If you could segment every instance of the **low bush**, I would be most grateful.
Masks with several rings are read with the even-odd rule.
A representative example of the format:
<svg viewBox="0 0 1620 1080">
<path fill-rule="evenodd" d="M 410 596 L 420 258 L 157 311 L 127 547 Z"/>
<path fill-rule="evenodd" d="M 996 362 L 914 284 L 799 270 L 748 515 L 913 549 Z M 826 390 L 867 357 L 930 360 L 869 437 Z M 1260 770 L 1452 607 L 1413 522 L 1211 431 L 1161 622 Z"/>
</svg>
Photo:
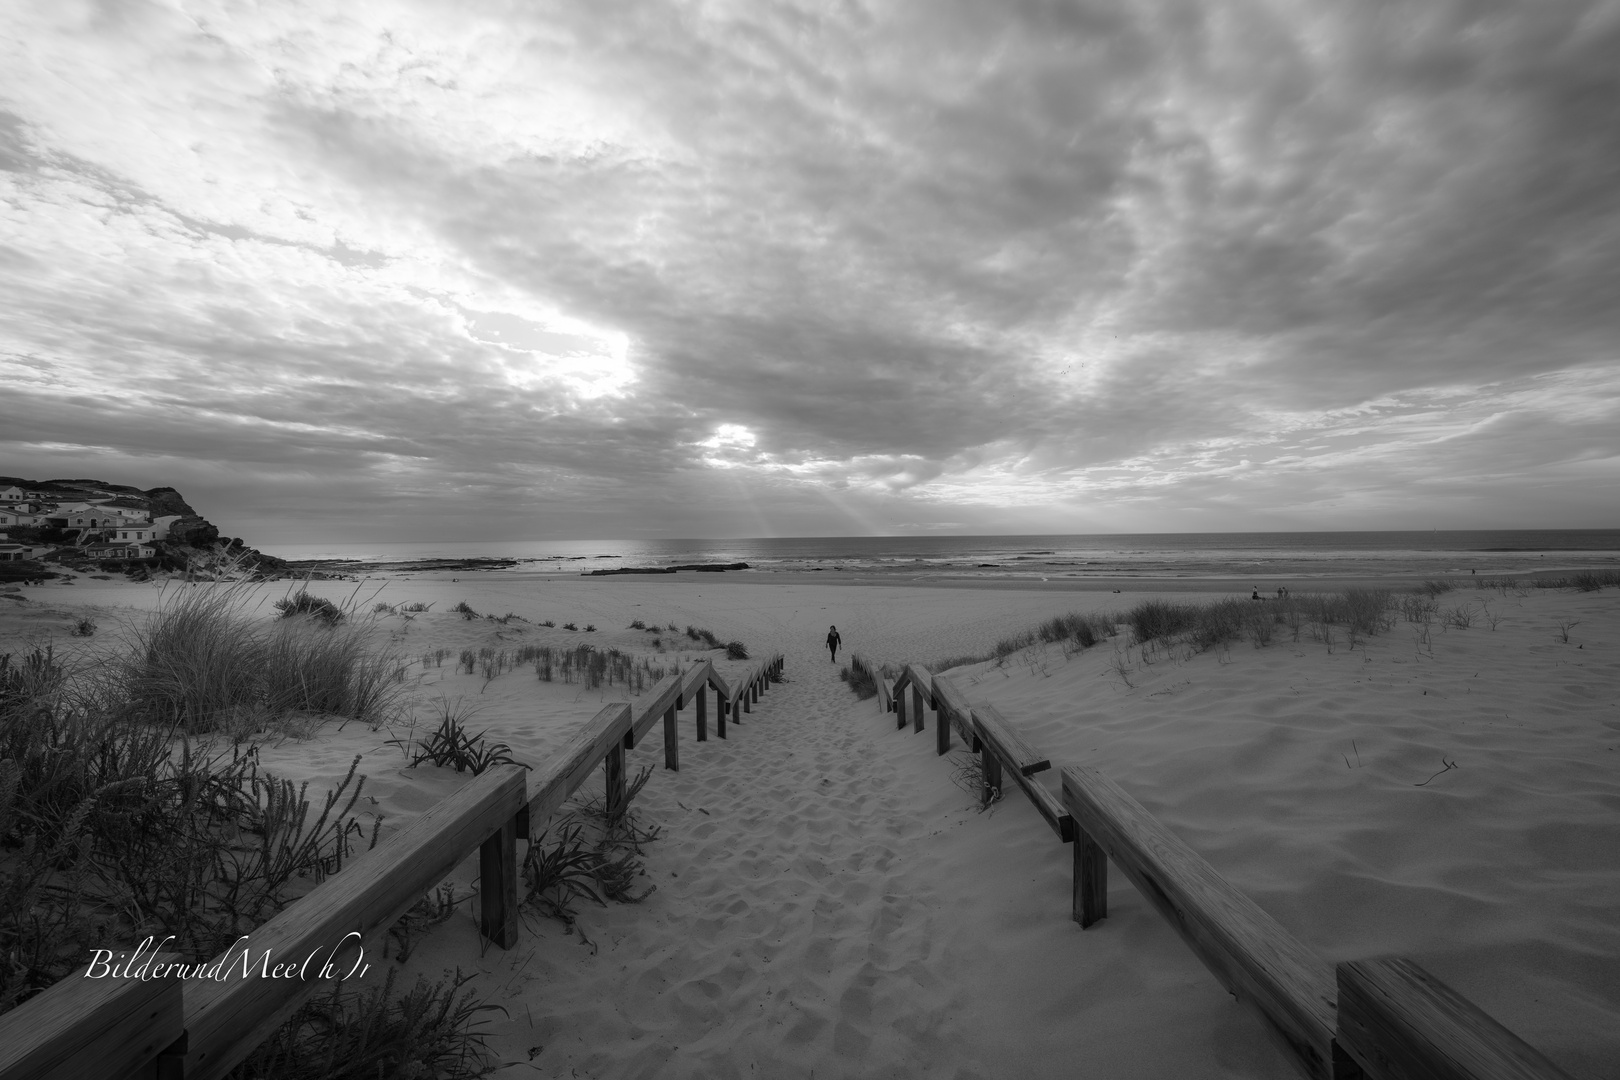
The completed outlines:
<svg viewBox="0 0 1620 1080">
<path fill-rule="evenodd" d="M 749 658 L 749 653 L 744 643 L 737 641 L 730 641 L 725 644 L 726 655 L 728 659 L 737 660 L 745 660 Z"/>
<path fill-rule="evenodd" d="M 488 743 L 485 737 L 487 732 L 469 735 L 465 723 L 473 714 L 472 710 L 441 700 L 438 704 L 439 726 L 427 739 L 418 741 L 418 748 L 411 761 L 411 768 L 427 761 L 437 766 L 449 766 L 459 773 L 469 771 L 476 776 L 496 764 L 516 764 L 509 746 L 503 743 Z"/>
<path fill-rule="evenodd" d="M 344 620 L 344 612 L 331 600 L 313 595 L 301 589 L 296 593 L 276 601 L 273 606 L 281 613 L 280 618 L 292 618 L 300 616 L 307 616 L 312 620 L 328 626 L 335 626 Z"/>
<path fill-rule="evenodd" d="M 344 992 L 340 985 L 308 1002 L 228 1076 L 233 1080 L 373 1080 L 377 1077 L 433 1077 L 442 1080 L 469 1080 L 487 1075 L 499 1064 L 489 1048 L 481 1014 L 506 1009 L 480 1000 L 463 986 L 472 976 L 457 971 L 454 977 L 435 982 L 422 977 L 403 995 L 396 992 L 397 969 L 390 969 L 383 985 L 365 992 Z"/>
<path fill-rule="evenodd" d="M 1557 578 L 1538 578 L 1535 582 L 1536 588 L 1570 588 L 1585 592 L 1599 591 L 1604 587 L 1620 587 L 1620 571 L 1590 571 Z"/>
</svg>

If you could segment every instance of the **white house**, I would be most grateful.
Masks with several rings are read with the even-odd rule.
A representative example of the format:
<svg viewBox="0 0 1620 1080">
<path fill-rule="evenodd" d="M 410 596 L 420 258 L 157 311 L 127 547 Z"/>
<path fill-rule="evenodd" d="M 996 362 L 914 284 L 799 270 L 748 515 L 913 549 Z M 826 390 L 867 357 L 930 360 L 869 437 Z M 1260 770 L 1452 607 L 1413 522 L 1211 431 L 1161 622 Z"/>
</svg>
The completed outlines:
<svg viewBox="0 0 1620 1080">
<path fill-rule="evenodd" d="M 27 501 L 27 493 L 22 489 L 16 486 L 11 486 L 0 490 L 0 503 L 14 503 Z"/>
<path fill-rule="evenodd" d="M 92 507 L 67 514 L 67 528 L 83 529 L 112 529 L 137 526 L 150 529 L 150 525 L 145 518 L 134 518 L 126 516 L 116 508 L 105 508 Z"/>
<path fill-rule="evenodd" d="M 155 548 L 149 544 L 113 542 L 103 542 L 89 545 L 82 550 L 90 557 L 97 559 L 124 559 L 151 558 L 155 556 Z"/>
<path fill-rule="evenodd" d="M 31 526 L 37 523 L 39 515 L 20 509 L 0 508 L 0 526 Z"/>
<path fill-rule="evenodd" d="M 132 525 L 127 523 L 109 531 L 109 540 L 119 542 L 129 542 L 146 543 L 155 539 L 154 531 L 148 523 L 139 522 Z"/>
<path fill-rule="evenodd" d="M 152 523 L 153 539 L 162 541 L 168 537 L 170 529 L 174 523 L 180 520 L 183 515 L 166 515 L 155 518 Z"/>
<path fill-rule="evenodd" d="M 30 559 L 41 549 L 26 545 L 0 542 L 0 562 L 19 561 Z"/>
</svg>

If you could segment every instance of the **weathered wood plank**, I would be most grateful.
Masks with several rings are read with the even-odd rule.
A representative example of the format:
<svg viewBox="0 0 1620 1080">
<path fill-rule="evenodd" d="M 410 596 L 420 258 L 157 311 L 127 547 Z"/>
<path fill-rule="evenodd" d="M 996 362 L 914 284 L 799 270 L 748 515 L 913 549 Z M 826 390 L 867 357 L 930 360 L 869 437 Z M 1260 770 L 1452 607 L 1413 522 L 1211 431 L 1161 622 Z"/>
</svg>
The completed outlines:
<svg viewBox="0 0 1620 1080">
<path fill-rule="evenodd" d="M 634 719 L 626 736 L 625 749 L 632 749 L 641 739 L 679 699 L 684 685 L 684 676 L 678 671 L 666 676 L 653 686 L 634 707 Z"/>
<path fill-rule="evenodd" d="M 625 762 L 625 746 L 620 740 L 608 748 L 603 759 L 605 792 L 604 801 L 605 814 L 609 822 L 616 822 L 626 810 L 628 801 Z"/>
<path fill-rule="evenodd" d="M 995 753 L 1005 765 L 1027 777 L 1051 767 L 1050 758 L 1033 748 L 994 706 L 980 705 L 971 709 L 970 713 L 981 737 L 991 743 Z"/>
<path fill-rule="evenodd" d="M 121 1078 L 143 1068 L 184 1035 L 183 988 L 178 973 L 168 967 L 185 961 L 181 954 L 144 952 L 138 957 L 115 953 L 107 957 L 98 952 L 91 963 L 0 1017 L 0 1080 L 82 1080 L 89 1077 Z M 126 964 L 147 974 L 147 978 L 124 974 Z"/>
<path fill-rule="evenodd" d="M 1383 958 L 1337 964 L 1338 1043 L 1372 1080 L 1570 1080 L 1568 1074 L 1416 963 L 1402 958 Z"/>
<path fill-rule="evenodd" d="M 693 699 L 697 691 L 709 682 L 709 674 L 712 669 L 712 661 L 704 660 L 694 664 L 685 672 L 680 695 L 677 701 L 677 708 L 684 710 Z"/>
<path fill-rule="evenodd" d="M 972 751 L 979 750 L 977 734 L 972 721 L 972 706 L 957 685 L 948 676 L 934 675 L 931 681 L 934 706 L 941 714 L 941 726 L 946 729 L 940 736 L 940 746 L 936 751 L 942 755 L 950 748 L 949 730 L 953 725 Z"/>
<path fill-rule="evenodd" d="M 355 960 L 359 943 L 373 941 L 489 836 L 509 823 L 525 805 L 525 769 L 514 764 L 491 768 L 423 814 L 395 836 L 352 860 L 345 868 L 253 932 L 247 946 L 258 970 L 258 957 L 268 953 L 270 963 L 299 962 L 311 955 L 329 956 L 340 971 Z M 214 1080 L 229 1071 L 323 985 L 320 979 L 247 977 L 214 981 L 190 980 L 185 987 L 185 1023 L 188 1045 L 183 1069 L 188 1080 Z"/>
<path fill-rule="evenodd" d="M 1084 930 L 1107 916 L 1107 897 L 1108 881 L 1106 852 L 1084 830 L 1076 827 L 1073 843 L 1074 874 L 1073 879 L 1073 916 Z"/>
<path fill-rule="evenodd" d="M 982 783 L 981 788 L 981 805 L 987 806 L 1002 793 L 1003 781 L 1001 764 L 987 743 L 982 748 L 980 758 Z"/>
<path fill-rule="evenodd" d="M 695 694 L 695 716 L 696 738 L 698 742 L 707 741 L 707 683 L 698 687 Z"/>
<path fill-rule="evenodd" d="M 679 771 L 679 745 L 678 712 L 673 702 L 664 714 L 664 733 L 665 767 L 672 771 Z"/>
<path fill-rule="evenodd" d="M 973 707 L 971 714 L 976 738 L 985 762 L 996 761 L 1005 767 L 1006 775 L 1020 788 L 1061 842 L 1072 842 L 1076 835 L 1076 822 L 1057 795 L 1026 773 L 1024 769 L 1040 760 L 1040 756 L 1020 740 L 1009 740 L 1012 728 L 993 706 L 979 705 Z M 1022 745 L 1023 750 L 1010 752 L 1007 748 L 1008 740 Z"/>
<path fill-rule="evenodd" d="M 583 725 L 563 748 L 530 776 L 528 801 L 531 835 L 537 836 L 546 821 L 578 788 L 604 759 L 610 747 L 621 746 L 631 724 L 630 704 L 620 702 L 605 706 Z"/>
<path fill-rule="evenodd" d="M 527 816 L 526 805 L 480 846 L 480 931 L 486 938 L 504 948 L 509 948 L 517 943 L 519 924 L 517 878 L 518 863 L 516 850 L 517 818 Z"/>
<path fill-rule="evenodd" d="M 1256 904 L 1220 877 L 1207 862 L 1159 823 L 1129 795 L 1094 769 L 1076 765 L 1062 768 L 1063 802 L 1079 827 L 1095 841 L 1159 911 L 1227 990 L 1262 1016 L 1304 1072 L 1316 1080 L 1332 1079 L 1336 991 L 1332 967 L 1317 957 Z"/>
<path fill-rule="evenodd" d="M 914 734 L 925 730 L 925 702 L 932 697 L 932 677 L 926 668 L 918 664 L 907 664 L 907 670 L 911 677 L 909 682 L 912 693 L 912 705 L 913 709 L 912 724 Z"/>
</svg>

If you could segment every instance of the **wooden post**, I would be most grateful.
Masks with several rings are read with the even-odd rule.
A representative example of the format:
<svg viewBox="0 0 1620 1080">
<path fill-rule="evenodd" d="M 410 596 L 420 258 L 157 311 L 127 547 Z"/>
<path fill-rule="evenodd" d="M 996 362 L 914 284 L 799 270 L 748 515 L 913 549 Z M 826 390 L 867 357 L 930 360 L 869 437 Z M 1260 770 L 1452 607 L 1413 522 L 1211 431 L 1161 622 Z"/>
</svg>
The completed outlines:
<svg viewBox="0 0 1620 1080">
<path fill-rule="evenodd" d="M 1001 792 L 1003 780 L 1000 760 L 992 751 L 989 745 L 985 744 L 981 750 L 981 765 L 983 776 L 982 805 L 988 805 Z"/>
<path fill-rule="evenodd" d="M 502 948 L 512 948 L 518 941 L 518 906 L 516 841 L 518 828 L 517 816 L 505 821 L 499 830 L 481 844 L 480 851 L 480 933 Z M 528 809 L 526 803 L 520 815 L 527 819 Z"/>
<path fill-rule="evenodd" d="M 907 725 L 907 718 L 906 695 L 903 688 L 895 696 L 895 710 L 897 714 L 897 729 L 904 729 Z"/>
<path fill-rule="evenodd" d="M 937 709 L 936 738 L 936 754 L 943 757 L 951 748 L 951 718 L 944 706 L 936 702 Z"/>
<path fill-rule="evenodd" d="M 696 738 L 698 742 L 707 741 L 707 685 L 697 688 L 695 703 L 696 707 Z"/>
<path fill-rule="evenodd" d="M 609 750 L 604 758 L 606 790 L 605 800 L 606 816 L 610 822 L 616 821 L 625 811 L 626 790 L 625 777 L 625 750 L 621 741 Z"/>
<path fill-rule="evenodd" d="M 727 739 L 727 722 L 730 705 L 725 695 L 716 688 L 716 706 L 717 734 L 720 739 Z"/>
<path fill-rule="evenodd" d="M 1085 929 L 1107 916 L 1107 855 L 1085 830 L 1076 828 L 1073 849 L 1073 917 Z"/>
<path fill-rule="evenodd" d="M 666 711 L 663 720 L 664 726 L 665 768 L 678 772 L 678 733 L 677 710 L 673 703 Z"/>
<path fill-rule="evenodd" d="M 755 684 L 751 682 L 744 684 L 741 690 L 742 711 L 751 713 L 754 696 Z"/>
<path fill-rule="evenodd" d="M 925 704 L 921 688 L 914 679 L 912 684 L 914 715 L 913 720 L 914 733 L 919 733 L 923 731 L 925 726 L 924 717 Z"/>
</svg>

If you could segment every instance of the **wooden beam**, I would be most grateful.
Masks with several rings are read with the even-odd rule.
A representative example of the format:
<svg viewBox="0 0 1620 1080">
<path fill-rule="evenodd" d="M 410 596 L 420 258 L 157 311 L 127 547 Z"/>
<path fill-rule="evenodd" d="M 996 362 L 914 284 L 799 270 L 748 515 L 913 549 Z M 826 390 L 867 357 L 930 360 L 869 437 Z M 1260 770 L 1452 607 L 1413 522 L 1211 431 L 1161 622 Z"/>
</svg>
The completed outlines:
<svg viewBox="0 0 1620 1080">
<path fill-rule="evenodd" d="M 677 702 L 677 708 L 684 710 L 700 688 L 707 684 L 709 680 L 709 674 L 712 670 L 712 663 L 706 659 L 688 668 L 685 674 L 680 695 Z"/>
<path fill-rule="evenodd" d="M 664 732 L 665 768 L 674 771 L 679 771 L 679 751 L 678 714 L 676 706 L 672 703 L 664 714 Z"/>
<path fill-rule="evenodd" d="M 341 972 L 358 961 L 361 946 L 374 942 L 485 839 L 506 826 L 525 805 L 525 769 L 516 765 L 500 765 L 487 770 L 374 849 L 363 854 L 253 932 L 247 945 L 255 972 L 266 954 L 270 964 L 323 956 Z M 217 1080 L 248 1055 L 324 984 L 319 978 L 232 978 L 219 981 L 189 980 L 185 988 L 185 1022 L 188 1044 L 183 1071 L 188 1080 Z"/>
<path fill-rule="evenodd" d="M 907 670 L 911 677 L 909 681 L 912 692 L 912 703 L 914 714 L 912 718 L 913 733 L 921 733 L 925 728 L 925 701 L 932 696 L 932 678 L 927 669 L 917 664 L 907 664 Z"/>
<path fill-rule="evenodd" d="M 695 714 L 696 740 L 700 742 L 707 741 L 707 682 L 697 688 L 695 696 Z"/>
<path fill-rule="evenodd" d="M 633 722 L 626 736 L 625 748 L 632 749 L 650 729 L 656 724 L 666 711 L 679 701 L 684 684 L 683 674 L 678 671 L 664 676 L 636 705 Z"/>
<path fill-rule="evenodd" d="M 1570 1080 L 1569 1075 L 1466 999 L 1412 961 L 1399 957 L 1339 963 L 1336 969 L 1338 1042 L 1371 1080 Z"/>
<path fill-rule="evenodd" d="M 941 715 L 941 726 L 944 730 L 939 733 L 935 752 L 942 755 L 950 749 L 950 727 L 955 727 L 971 750 L 978 751 L 978 738 L 972 720 L 972 707 L 966 697 L 949 677 L 934 674 L 931 681 L 934 705 Z"/>
<path fill-rule="evenodd" d="M 1106 852 L 1082 829 L 1077 828 L 1073 843 L 1074 872 L 1073 877 L 1073 918 L 1081 924 L 1082 930 L 1089 927 L 1107 916 L 1107 897 L 1108 881 Z"/>
<path fill-rule="evenodd" d="M 149 949 L 125 952 L 96 950 L 90 964 L 0 1016 L 0 1080 L 79 1080 L 90 1077 L 122 1078 L 149 1066 L 184 1034 L 184 995 L 181 977 L 171 966 L 185 961 L 179 953 L 159 952 Z"/>
<path fill-rule="evenodd" d="M 716 724 L 718 738 L 727 739 L 726 731 L 732 693 L 728 685 L 715 669 L 710 661 L 709 672 L 709 682 L 716 692 Z"/>
<path fill-rule="evenodd" d="M 972 721 L 978 726 L 978 735 L 990 743 L 998 757 L 1010 768 L 1027 777 L 1050 768 L 1050 759 L 1031 746 L 994 706 L 980 705 L 970 710 Z"/>
<path fill-rule="evenodd" d="M 1333 1080 L 1335 1005 L 1334 971 L 1255 904 L 1218 875 L 1213 868 L 1120 788 L 1094 769 L 1076 765 L 1062 768 L 1063 802 L 1078 824 L 1126 874 L 1227 990 L 1261 1015 L 1300 1068 L 1314 1080 Z"/>
<path fill-rule="evenodd" d="M 624 743 L 621 741 L 608 748 L 603 759 L 605 792 L 604 799 L 604 813 L 610 823 L 618 821 L 627 809 L 627 791 Z"/>
<path fill-rule="evenodd" d="M 987 806 L 1003 793 L 1002 789 L 1003 781 L 1001 764 L 988 745 L 984 744 L 980 754 L 982 783 L 981 788 L 981 806 Z"/>
<path fill-rule="evenodd" d="M 503 948 L 510 948 L 517 943 L 519 930 L 517 835 L 519 818 L 527 821 L 528 813 L 526 803 L 514 817 L 503 823 L 500 829 L 483 842 L 480 848 L 480 932 L 488 939 Z"/>
<path fill-rule="evenodd" d="M 607 755 L 610 747 L 618 746 L 622 752 L 623 741 L 630 728 L 631 712 L 629 704 L 620 702 L 605 706 L 583 725 L 560 751 L 549 758 L 544 766 L 530 774 L 528 790 L 529 832 L 536 837 L 547 820 L 590 776 Z"/>
</svg>

